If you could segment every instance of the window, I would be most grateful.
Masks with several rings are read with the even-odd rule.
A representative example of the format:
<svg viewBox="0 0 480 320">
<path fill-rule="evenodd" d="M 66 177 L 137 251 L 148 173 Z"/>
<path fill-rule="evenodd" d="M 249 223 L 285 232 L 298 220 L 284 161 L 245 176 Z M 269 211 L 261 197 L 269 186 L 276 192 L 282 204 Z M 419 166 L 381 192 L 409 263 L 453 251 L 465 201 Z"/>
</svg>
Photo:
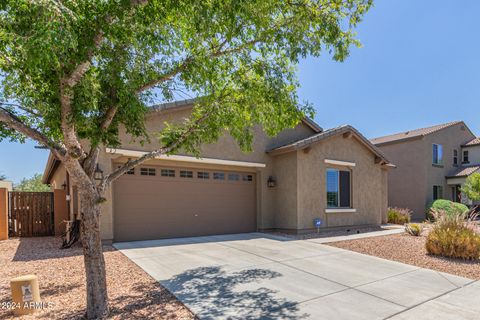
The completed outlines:
<svg viewBox="0 0 480 320">
<path fill-rule="evenodd" d="M 175 170 L 171 169 L 161 169 L 161 176 L 166 177 L 175 177 Z"/>
<path fill-rule="evenodd" d="M 469 162 L 469 152 L 468 150 L 464 150 L 463 153 L 463 162 L 464 164 L 468 164 Z"/>
<path fill-rule="evenodd" d="M 193 173 L 192 171 L 182 170 L 180 172 L 180 177 L 183 178 L 193 178 Z"/>
<path fill-rule="evenodd" d="M 459 150 L 455 149 L 453 151 L 453 165 L 456 166 L 458 165 L 458 151 Z"/>
<path fill-rule="evenodd" d="M 327 183 L 327 208 L 351 208 L 351 175 L 350 171 L 339 170 L 335 169 L 327 169 L 327 173 L 326 177 Z"/>
<path fill-rule="evenodd" d="M 207 172 L 197 172 L 197 178 L 200 179 L 209 179 L 209 173 Z"/>
<path fill-rule="evenodd" d="M 443 199 L 443 186 L 433 186 L 433 201 L 440 199 Z"/>
<path fill-rule="evenodd" d="M 243 181 L 253 181 L 253 175 L 243 175 Z"/>
<path fill-rule="evenodd" d="M 155 176 L 156 174 L 155 169 L 153 168 L 140 168 L 140 175 L 149 176 Z"/>
<path fill-rule="evenodd" d="M 238 174 L 237 174 L 232 173 L 228 174 L 228 180 L 233 181 L 239 181 L 240 179 L 240 175 Z"/>
<path fill-rule="evenodd" d="M 220 172 L 214 172 L 213 177 L 216 180 L 225 180 L 225 174 Z"/>
<path fill-rule="evenodd" d="M 433 144 L 433 156 L 432 163 L 435 165 L 443 165 L 443 146 L 439 144 Z"/>
</svg>

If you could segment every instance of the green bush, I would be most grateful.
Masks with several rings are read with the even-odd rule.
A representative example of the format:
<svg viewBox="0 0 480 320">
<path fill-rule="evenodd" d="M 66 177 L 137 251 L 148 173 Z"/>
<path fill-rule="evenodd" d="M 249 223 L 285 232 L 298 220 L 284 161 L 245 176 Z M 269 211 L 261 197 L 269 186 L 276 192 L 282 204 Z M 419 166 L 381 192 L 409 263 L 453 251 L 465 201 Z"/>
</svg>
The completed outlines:
<svg viewBox="0 0 480 320">
<path fill-rule="evenodd" d="M 436 222 L 433 225 L 432 229 L 427 237 L 426 244 L 426 249 L 428 253 L 435 255 L 472 260 L 480 259 L 480 236 L 475 230 L 474 220 L 466 219 L 466 213 L 458 214 L 450 214 L 445 211 L 439 210 L 432 210 L 432 214 Z"/>
<path fill-rule="evenodd" d="M 419 236 L 422 234 L 423 230 L 423 225 L 421 224 L 415 223 L 405 224 L 405 231 L 409 234 L 413 236 Z"/>
<path fill-rule="evenodd" d="M 400 224 L 402 225 L 406 223 L 409 223 L 411 218 L 411 212 L 408 208 L 403 208 L 389 207 L 387 212 L 388 222 L 389 223 L 396 224 Z"/>
<path fill-rule="evenodd" d="M 433 215 L 432 217 L 431 212 L 432 210 L 445 212 L 448 215 L 455 215 L 464 214 L 469 211 L 469 209 L 466 205 L 459 203 L 450 201 L 448 200 L 440 199 L 435 201 L 429 206 L 427 213 L 428 213 L 428 219 L 430 220 L 434 220 Z"/>
</svg>

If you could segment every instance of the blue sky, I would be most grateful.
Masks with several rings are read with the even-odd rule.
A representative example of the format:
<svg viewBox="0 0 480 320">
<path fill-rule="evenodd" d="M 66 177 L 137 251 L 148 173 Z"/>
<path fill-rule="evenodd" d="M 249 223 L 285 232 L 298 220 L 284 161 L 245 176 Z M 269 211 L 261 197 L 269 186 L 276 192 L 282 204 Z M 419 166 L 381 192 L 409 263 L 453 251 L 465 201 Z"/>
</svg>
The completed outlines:
<svg viewBox="0 0 480 320">
<path fill-rule="evenodd" d="M 327 55 L 320 58 L 305 60 L 300 64 L 298 74 L 301 86 L 298 96 L 313 103 L 317 111 L 315 120 L 325 128 L 346 124 L 351 124 L 370 138 L 387 134 L 457 120 L 465 120 L 475 134 L 480 135 L 480 45 L 479 38 L 480 22 L 477 16 L 480 11 L 480 1 L 474 0 L 457 1 L 445 0 L 378 0 L 358 28 L 358 36 L 364 45 L 361 49 L 353 48 L 350 56 L 345 63 L 332 62 Z M 0 172 L 17 182 L 23 177 L 42 171 L 48 155 L 46 151 L 33 148 L 34 144 L 30 142 L 22 145 L 4 141 L 0 143 Z"/>
</svg>

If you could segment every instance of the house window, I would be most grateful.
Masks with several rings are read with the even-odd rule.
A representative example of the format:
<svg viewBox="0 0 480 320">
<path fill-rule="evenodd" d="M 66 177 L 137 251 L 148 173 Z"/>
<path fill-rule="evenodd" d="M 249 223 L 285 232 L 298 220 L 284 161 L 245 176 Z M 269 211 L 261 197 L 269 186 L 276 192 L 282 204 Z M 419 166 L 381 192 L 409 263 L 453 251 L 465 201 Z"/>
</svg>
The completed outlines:
<svg viewBox="0 0 480 320">
<path fill-rule="evenodd" d="M 442 165 L 443 163 L 443 146 L 439 144 L 433 144 L 433 156 L 432 163 L 435 165 Z"/>
<path fill-rule="evenodd" d="M 171 169 L 161 169 L 161 176 L 164 177 L 175 177 L 175 170 Z"/>
<path fill-rule="evenodd" d="M 469 152 L 468 150 L 464 150 L 463 153 L 463 162 L 464 164 L 468 164 L 469 162 Z"/>
<path fill-rule="evenodd" d="M 458 151 L 459 150 L 455 149 L 453 151 L 453 165 L 456 166 L 458 165 Z"/>
<path fill-rule="evenodd" d="M 193 171 L 183 170 L 181 170 L 180 173 L 180 177 L 183 178 L 193 178 Z"/>
<path fill-rule="evenodd" d="M 253 175 L 243 175 L 243 181 L 253 181 Z"/>
<path fill-rule="evenodd" d="M 433 186 L 433 201 L 440 199 L 443 199 L 443 186 Z"/>
<path fill-rule="evenodd" d="M 200 179 L 209 179 L 209 173 L 207 172 L 197 172 L 197 178 Z"/>
<path fill-rule="evenodd" d="M 153 168 L 140 168 L 140 175 L 149 176 L 155 176 L 156 174 L 155 169 Z"/>
<path fill-rule="evenodd" d="M 350 171 L 334 169 L 327 169 L 327 175 L 326 173 L 327 180 L 327 208 L 351 208 L 351 175 Z"/>
<path fill-rule="evenodd" d="M 225 180 L 225 174 L 220 172 L 214 172 L 213 176 L 214 180 Z"/>
<path fill-rule="evenodd" d="M 238 174 L 237 174 L 232 173 L 228 174 L 228 180 L 233 181 L 239 181 L 240 179 L 240 175 Z"/>
</svg>

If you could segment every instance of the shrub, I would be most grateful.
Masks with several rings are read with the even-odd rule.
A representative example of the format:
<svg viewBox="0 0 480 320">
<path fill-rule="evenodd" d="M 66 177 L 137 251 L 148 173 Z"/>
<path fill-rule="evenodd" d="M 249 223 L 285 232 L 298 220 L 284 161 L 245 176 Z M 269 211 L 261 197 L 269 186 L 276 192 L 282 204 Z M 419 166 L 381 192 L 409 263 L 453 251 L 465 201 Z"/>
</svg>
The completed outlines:
<svg viewBox="0 0 480 320">
<path fill-rule="evenodd" d="M 413 236 L 420 236 L 423 231 L 423 226 L 422 224 L 414 223 L 410 223 L 405 226 L 405 231 L 409 234 Z"/>
<path fill-rule="evenodd" d="M 390 207 L 387 212 L 388 218 L 388 223 L 398 224 L 402 224 L 409 223 L 411 218 L 411 212 L 409 209 L 405 208 L 398 208 L 394 207 L 394 208 Z"/>
<path fill-rule="evenodd" d="M 430 207 L 428 209 L 428 219 L 430 220 L 434 220 L 434 218 L 431 214 L 432 210 L 445 212 L 446 214 L 451 215 L 455 215 L 464 214 L 469 210 L 467 206 L 463 204 L 442 199 L 441 199 L 434 201 Z"/>
<path fill-rule="evenodd" d="M 472 260 L 480 258 L 480 236 L 475 230 L 475 225 L 472 218 L 466 219 L 466 214 L 449 214 L 445 211 L 439 210 L 432 210 L 432 214 L 436 222 L 434 224 L 427 238 L 426 247 L 427 252 L 434 255 Z"/>
</svg>

